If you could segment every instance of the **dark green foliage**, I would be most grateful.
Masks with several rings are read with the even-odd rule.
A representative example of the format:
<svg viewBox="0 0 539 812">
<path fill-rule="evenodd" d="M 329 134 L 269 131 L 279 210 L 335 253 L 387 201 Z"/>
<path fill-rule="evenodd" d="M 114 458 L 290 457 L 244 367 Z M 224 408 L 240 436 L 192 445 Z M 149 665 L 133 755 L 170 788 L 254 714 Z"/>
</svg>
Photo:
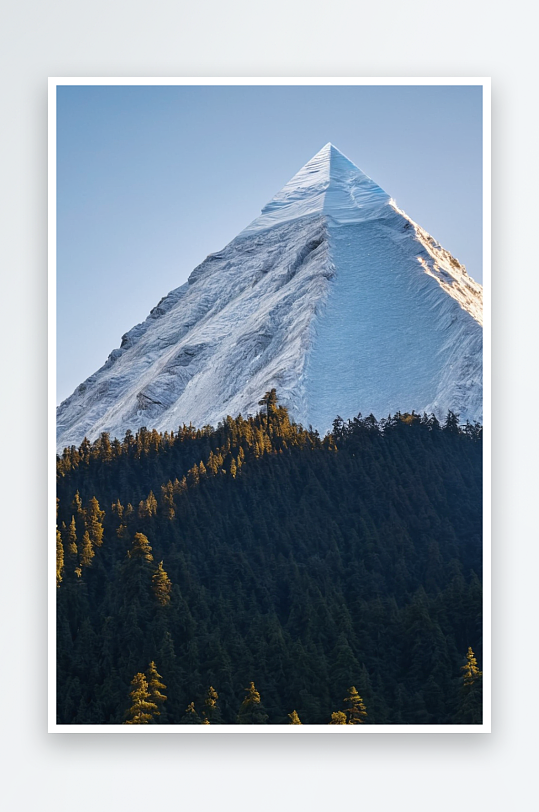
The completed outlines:
<svg viewBox="0 0 539 812">
<path fill-rule="evenodd" d="M 222 718 L 220 708 L 218 702 L 219 697 L 217 692 L 211 685 L 206 694 L 204 701 L 204 706 L 203 715 L 205 720 L 210 724 L 218 724 L 222 722 Z"/>
<path fill-rule="evenodd" d="M 186 709 L 185 713 L 181 720 L 181 724 L 203 724 L 203 722 L 195 708 L 194 702 L 191 702 Z"/>
<path fill-rule="evenodd" d="M 178 432 L 161 434 L 143 429 L 119 442 L 104 438 L 67 450 L 58 461 L 58 523 L 63 551 L 58 546 L 58 722 L 122 724 L 132 676 L 155 660 L 168 698 L 151 719 L 171 724 L 196 723 L 236 723 L 246 686 L 255 681 L 266 707 L 251 703 L 270 724 L 288 724 L 293 708 L 303 724 L 328 724 L 333 708 L 341 708 L 348 688 L 354 685 L 368 711 L 367 724 L 415 724 L 480 723 L 480 677 L 465 685 L 461 670 L 462 654 L 470 645 L 481 661 L 482 467 L 481 426 L 460 427 L 454 414 L 442 425 L 432 417 L 401 413 L 379 423 L 372 417 L 336 422 L 327 438 L 290 423 L 285 409 L 272 400 L 256 418 L 227 418 L 217 429 L 182 427 Z M 345 724 L 353 713 L 345 704 Z"/>
</svg>

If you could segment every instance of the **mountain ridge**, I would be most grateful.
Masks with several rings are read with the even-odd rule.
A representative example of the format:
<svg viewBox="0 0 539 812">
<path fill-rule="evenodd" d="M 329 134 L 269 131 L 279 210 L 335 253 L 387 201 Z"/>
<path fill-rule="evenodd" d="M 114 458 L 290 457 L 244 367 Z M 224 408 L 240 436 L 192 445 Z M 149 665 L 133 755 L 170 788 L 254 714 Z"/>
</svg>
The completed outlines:
<svg viewBox="0 0 539 812">
<path fill-rule="evenodd" d="M 221 251 L 210 255 L 191 273 L 188 282 L 164 296 L 145 321 L 124 335 L 103 366 L 58 407 L 58 448 L 79 443 L 85 435 L 94 440 L 103 430 L 117 436 L 144 425 L 164 431 L 185 423 L 214 425 L 228 414 L 255 414 L 261 394 L 274 386 L 294 418 L 325 433 L 337 413 L 347 419 L 360 411 L 381 417 L 397 410 L 433 412 L 441 417 L 450 409 L 471 420 L 482 419 L 481 326 L 482 290 L 455 258 L 397 207 L 388 195 L 329 142 L 264 207 L 261 214 Z"/>
</svg>

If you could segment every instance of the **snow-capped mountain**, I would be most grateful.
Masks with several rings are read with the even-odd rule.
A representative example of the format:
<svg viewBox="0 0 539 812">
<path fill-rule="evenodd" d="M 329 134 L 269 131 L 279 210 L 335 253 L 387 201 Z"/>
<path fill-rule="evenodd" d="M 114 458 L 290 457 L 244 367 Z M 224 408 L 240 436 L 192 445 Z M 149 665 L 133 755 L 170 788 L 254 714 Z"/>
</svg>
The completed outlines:
<svg viewBox="0 0 539 812">
<path fill-rule="evenodd" d="M 227 415 L 256 413 L 261 396 L 273 386 L 295 420 L 326 433 L 337 414 L 346 419 L 360 412 L 381 417 L 399 411 L 433 412 L 443 418 L 449 408 L 468 420 L 482 419 L 482 287 L 469 277 L 464 267 L 394 204 L 388 194 L 329 143 L 304 166 L 264 208 L 262 214 L 221 251 L 211 255 L 191 273 L 188 282 L 165 296 L 144 321 L 128 332 L 100 369 L 86 380 L 57 408 L 58 448 L 97 438 L 102 431 L 118 437 L 144 426 L 162 431 L 176 429 L 182 424 L 215 425 Z"/>
</svg>

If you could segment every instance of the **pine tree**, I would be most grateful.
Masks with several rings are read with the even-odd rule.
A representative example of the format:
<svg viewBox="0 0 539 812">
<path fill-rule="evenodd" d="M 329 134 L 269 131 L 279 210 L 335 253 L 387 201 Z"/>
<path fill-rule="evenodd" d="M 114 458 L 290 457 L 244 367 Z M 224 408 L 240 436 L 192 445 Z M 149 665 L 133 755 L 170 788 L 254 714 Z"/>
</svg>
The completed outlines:
<svg viewBox="0 0 539 812">
<path fill-rule="evenodd" d="M 345 713 L 341 711 L 337 711 L 332 713 L 331 718 L 330 725 L 343 725 L 347 724 L 347 718 Z"/>
<path fill-rule="evenodd" d="M 56 528 L 56 583 L 58 588 L 62 580 L 62 575 L 64 567 L 64 550 L 61 537 L 60 531 Z"/>
<path fill-rule="evenodd" d="M 288 713 L 289 721 L 290 719 L 289 724 L 296 725 L 300 725 L 302 724 L 296 711 L 297 710 L 293 710 L 292 713 Z"/>
<path fill-rule="evenodd" d="M 133 689 L 130 694 L 132 704 L 126 713 L 127 718 L 124 724 L 147 724 L 153 721 L 155 715 L 158 711 L 158 707 L 156 703 L 151 701 L 146 678 L 144 674 L 140 672 L 136 674 L 131 683 Z"/>
<path fill-rule="evenodd" d="M 463 681 L 460 693 L 458 709 L 456 717 L 457 723 L 464 724 L 482 724 L 482 673 L 479 669 L 477 663 L 473 650 L 469 646 L 466 658 L 466 663 L 461 668 Z"/>
<path fill-rule="evenodd" d="M 218 702 L 219 697 L 217 692 L 211 685 L 206 694 L 204 701 L 204 709 L 203 714 L 207 723 L 218 724 L 221 722 L 221 714 Z"/>
<path fill-rule="evenodd" d="M 186 709 L 185 713 L 181 720 L 180 724 L 204 724 L 200 717 L 194 706 L 194 702 L 191 702 Z"/>
<path fill-rule="evenodd" d="M 84 531 L 81 548 L 80 561 L 80 567 L 89 567 L 95 554 L 90 537 L 88 531 Z"/>
<path fill-rule="evenodd" d="M 246 696 L 243 701 L 238 713 L 237 720 L 237 724 L 265 724 L 269 718 L 261 702 L 260 694 L 255 687 L 254 682 L 251 682 L 249 688 L 246 689 Z"/>
<path fill-rule="evenodd" d="M 157 569 L 152 576 L 152 590 L 159 604 L 163 606 L 170 604 L 170 595 L 172 588 L 172 584 L 166 572 L 163 567 L 163 560 L 159 564 Z"/>
<path fill-rule="evenodd" d="M 78 553 L 77 542 L 77 537 L 75 517 L 73 515 L 70 524 L 67 530 L 66 549 L 67 555 L 71 557 L 76 558 Z"/>
<path fill-rule="evenodd" d="M 348 689 L 348 693 L 344 700 L 345 708 L 345 712 L 347 716 L 347 720 L 348 724 L 359 724 L 364 722 L 367 716 L 367 712 L 365 706 L 361 697 L 354 686 Z"/>
<path fill-rule="evenodd" d="M 478 669 L 477 660 L 471 647 L 469 647 L 466 657 L 466 664 L 461 667 L 461 671 L 463 672 L 463 685 L 468 688 L 472 687 L 476 681 L 482 677 L 482 672 Z"/>
<path fill-rule="evenodd" d="M 275 414 L 278 400 L 275 387 L 270 390 L 266 392 L 264 396 L 259 402 L 259 406 L 266 406 L 267 418 L 267 427 L 269 431 L 271 417 Z"/>
<path fill-rule="evenodd" d="M 137 532 L 135 534 L 131 550 L 128 553 L 128 557 L 133 560 L 142 559 L 148 562 L 153 562 L 152 548 L 149 543 L 148 539 L 144 534 Z"/>
<path fill-rule="evenodd" d="M 160 681 L 163 677 L 158 673 L 154 660 L 149 665 L 146 675 L 148 685 L 148 689 L 151 702 L 155 703 L 158 709 L 154 713 L 154 715 L 160 715 L 163 703 L 167 700 L 167 696 L 161 692 L 166 689 L 166 685 Z"/>
<path fill-rule="evenodd" d="M 98 547 L 102 545 L 103 537 L 103 528 L 102 521 L 105 515 L 105 511 L 101 510 L 98 501 L 95 497 L 92 497 L 85 512 L 85 523 L 93 545 Z"/>
<path fill-rule="evenodd" d="M 73 499 L 72 504 L 72 508 L 75 514 L 80 517 L 84 517 L 84 510 L 82 505 L 82 501 L 80 497 L 79 491 L 77 490 Z"/>
</svg>

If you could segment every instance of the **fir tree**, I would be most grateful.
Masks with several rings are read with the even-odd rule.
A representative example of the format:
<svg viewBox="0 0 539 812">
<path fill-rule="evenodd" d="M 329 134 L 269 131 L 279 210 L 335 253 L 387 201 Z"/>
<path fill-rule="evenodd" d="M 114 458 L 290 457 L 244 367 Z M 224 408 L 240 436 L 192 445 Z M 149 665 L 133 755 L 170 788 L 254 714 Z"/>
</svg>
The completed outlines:
<svg viewBox="0 0 539 812">
<path fill-rule="evenodd" d="M 461 724 L 482 724 L 482 672 L 479 670 L 476 658 L 471 647 L 469 647 L 466 657 L 466 663 L 461 667 L 463 683 L 461 688 L 457 713 L 457 722 Z"/>
<path fill-rule="evenodd" d="M 191 702 L 186 709 L 185 713 L 181 720 L 181 724 L 203 724 L 203 722 L 195 708 L 194 702 Z"/>
<path fill-rule="evenodd" d="M 218 724 L 222 721 L 220 709 L 218 703 L 219 696 L 216 690 L 211 685 L 206 694 L 204 701 L 204 709 L 203 714 L 207 723 Z"/>
<path fill-rule="evenodd" d="M 131 706 L 126 712 L 127 718 L 124 724 L 147 724 L 153 721 L 155 715 L 158 711 L 158 707 L 156 703 L 151 701 L 146 678 L 144 674 L 140 672 L 136 674 L 131 683 L 134 689 L 130 692 L 131 702 Z"/>
<path fill-rule="evenodd" d="M 64 568 L 64 550 L 61 537 L 60 531 L 56 528 L 56 583 L 58 588 L 62 580 L 62 575 Z"/>
<path fill-rule="evenodd" d="M 161 682 L 162 676 L 158 673 L 154 660 L 149 665 L 146 675 L 150 700 L 152 702 L 156 704 L 157 708 L 153 715 L 160 715 L 163 704 L 167 699 L 167 696 L 161 692 L 166 689 L 166 685 Z"/>
<path fill-rule="evenodd" d="M 343 725 L 347 724 L 347 718 L 345 713 L 341 711 L 337 711 L 332 713 L 331 718 L 330 725 Z"/>
<path fill-rule="evenodd" d="M 153 562 L 152 548 L 149 543 L 148 539 L 144 534 L 137 532 L 134 537 L 132 547 L 128 554 L 128 557 L 133 560 L 143 560 L 149 562 Z"/>
<path fill-rule="evenodd" d="M 238 713 L 237 720 L 237 724 L 267 724 L 268 716 L 262 704 L 259 692 L 255 688 L 254 682 L 251 682 L 249 688 L 246 689 L 246 696 L 243 701 Z"/>
<path fill-rule="evenodd" d="M 85 524 L 90 536 L 91 541 L 94 546 L 98 547 L 102 545 L 103 537 L 103 526 L 102 521 L 105 515 L 105 511 L 101 510 L 98 501 L 94 495 L 91 499 L 85 512 Z"/>
<path fill-rule="evenodd" d="M 345 712 L 347 716 L 347 720 L 348 724 L 359 724 L 364 722 L 367 716 L 367 712 L 365 706 L 361 697 L 354 686 L 348 689 L 348 693 L 344 700 L 345 708 Z"/>
<path fill-rule="evenodd" d="M 278 400 L 275 387 L 270 390 L 266 392 L 263 398 L 259 401 L 259 405 L 266 406 L 267 420 L 267 427 L 269 431 L 271 417 L 275 414 Z"/>
<path fill-rule="evenodd" d="M 157 569 L 152 576 L 152 590 L 158 602 L 161 606 L 167 606 L 170 602 L 170 596 L 172 588 L 171 582 L 166 572 L 163 567 L 163 560 L 159 564 Z"/>
<path fill-rule="evenodd" d="M 88 531 L 84 531 L 81 548 L 80 559 L 80 567 L 89 567 L 95 554 L 90 537 Z"/>
<path fill-rule="evenodd" d="M 478 669 L 477 660 L 471 647 L 469 646 L 466 657 L 466 663 L 461 668 L 463 676 L 463 686 L 466 688 L 471 688 L 482 676 L 482 672 Z"/>
<path fill-rule="evenodd" d="M 78 553 L 77 542 L 77 537 L 75 517 L 71 516 L 71 521 L 67 530 L 66 549 L 67 555 L 72 558 L 76 558 Z"/>
</svg>

